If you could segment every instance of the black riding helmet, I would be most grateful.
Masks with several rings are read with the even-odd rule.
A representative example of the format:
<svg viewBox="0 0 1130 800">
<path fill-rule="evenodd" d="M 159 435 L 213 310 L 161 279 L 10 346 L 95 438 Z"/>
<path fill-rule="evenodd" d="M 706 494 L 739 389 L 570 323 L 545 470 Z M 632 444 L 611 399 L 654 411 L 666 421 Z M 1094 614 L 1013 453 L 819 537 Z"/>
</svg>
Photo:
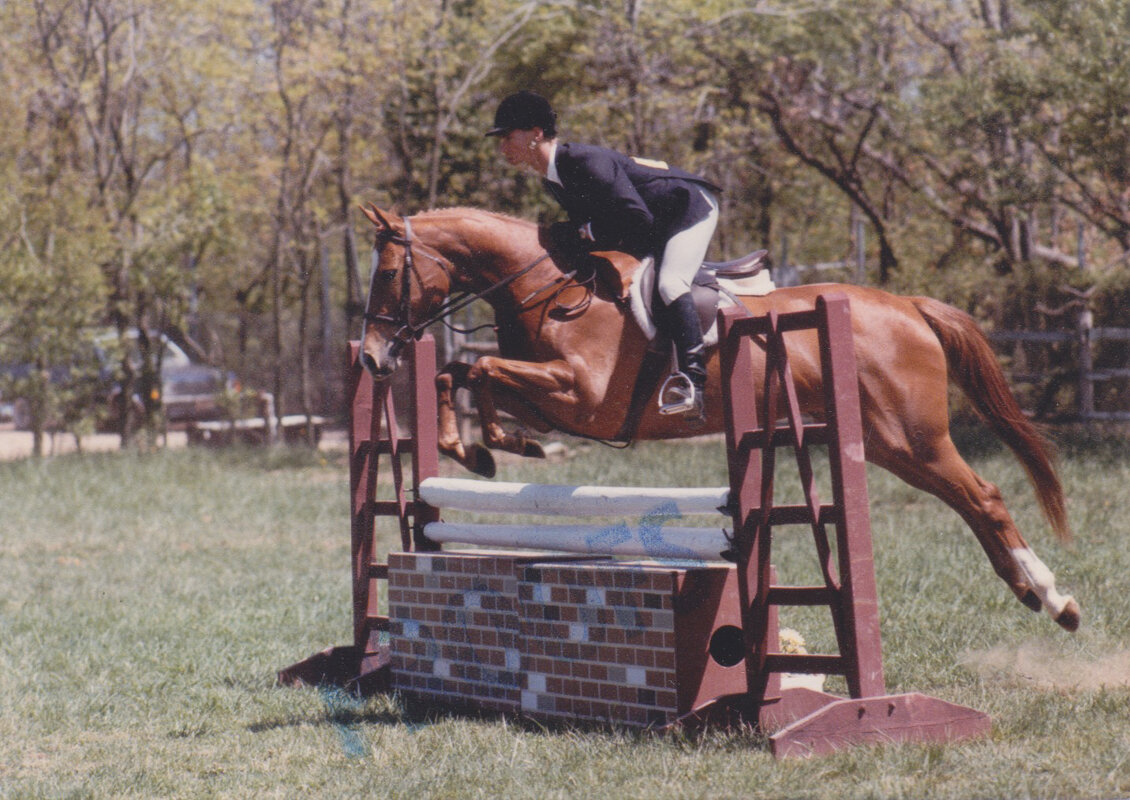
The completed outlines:
<svg viewBox="0 0 1130 800">
<path fill-rule="evenodd" d="M 486 132 L 485 136 L 504 136 L 512 130 L 529 130 L 536 127 L 541 128 L 548 139 L 556 138 L 556 115 L 548 101 L 543 97 L 531 91 L 521 91 L 505 97 L 499 105 L 494 118 L 494 126 Z"/>
</svg>

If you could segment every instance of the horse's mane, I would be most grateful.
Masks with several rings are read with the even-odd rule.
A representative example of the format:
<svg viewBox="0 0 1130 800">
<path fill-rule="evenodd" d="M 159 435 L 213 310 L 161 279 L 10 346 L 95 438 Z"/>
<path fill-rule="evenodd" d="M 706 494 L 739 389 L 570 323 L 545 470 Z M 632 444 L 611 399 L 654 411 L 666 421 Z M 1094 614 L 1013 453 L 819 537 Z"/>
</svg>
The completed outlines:
<svg viewBox="0 0 1130 800">
<path fill-rule="evenodd" d="M 537 227 L 536 223 L 512 215 L 469 206 L 454 206 L 428 210 L 415 215 L 419 218 L 438 219 L 456 217 L 464 218 L 469 217 L 487 218 L 503 222 L 529 227 Z"/>
<path fill-rule="evenodd" d="M 532 257 L 530 253 L 535 249 L 542 250 L 541 237 L 536 223 L 516 217 L 475 207 L 449 207 L 425 211 L 414 217 L 422 223 L 431 223 L 433 229 L 450 233 L 459 232 L 458 237 L 464 239 L 468 248 L 473 252 L 483 253 L 496 252 L 510 262 L 513 256 L 520 258 Z"/>
</svg>

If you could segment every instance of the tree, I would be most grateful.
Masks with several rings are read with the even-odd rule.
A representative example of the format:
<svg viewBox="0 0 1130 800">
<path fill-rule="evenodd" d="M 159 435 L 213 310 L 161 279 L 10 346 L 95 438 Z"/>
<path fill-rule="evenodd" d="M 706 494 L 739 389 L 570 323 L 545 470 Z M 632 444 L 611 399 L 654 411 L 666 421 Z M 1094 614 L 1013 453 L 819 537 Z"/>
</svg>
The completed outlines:
<svg viewBox="0 0 1130 800">
<path fill-rule="evenodd" d="M 214 204 L 194 194 L 192 146 L 202 132 L 198 66 L 184 54 L 191 51 L 175 35 L 195 35 L 193 3 L 116 0 L 33 0 L 28 18 L 21 18 L 31 49 L 27 77 L 38 86 L 28 124 L 48 126 L 63 143 L 58 149 L 62 164 L 87 191 L 85 211 L 97 226 L 108 230 L 114 246 L 100 263 L 108 289 L 107 315 L 118 332 L 124 354 L 133 330 L 140 348 L 140 364 L 123 354 L 120 366 L 123 388 L 119 413 L 123 444 L 128 444 L 138 422 L 130 397 L 142 397 L 145 414 L 141 421 L 150 432 L 159 421 L 161 348 L 149 337 L 151 329 L 182 324 L 188 305 L 191 277 L 184 269 L 188 255 L 198 257 L 212 236 Z"/>
<path fill-rule="evenodd" d="M 55 202 L 45 202 L 39 185 L 28 187 L 21 193 L 19 177 L 11 176 L 9 191 L 0 202 L 0 365 L 0 386 L 4 395 L 26 405 L 33 437 L 33 456 L 43 454 L 44 434 L 49 430 L 70 430 L 78 438 L 91 430 L 106 401 L 97 360 L 90 358 L 95 346 L 95 324 L 104 310 L 103 276 L 92 257 L 109 249 L 110 241 L 106 231 L 91 227 L 72 211 L 78 205 L 69 188 L 50 183 L 47 187 Z"/>
<path fill-rule="evenodd" d="M 395 90 L 385 111 L 386 133 L 401 170 L 397 183 L 402 200 L 434 207 L 451 183 L 462 178 L 449 162 L 461 163 L 458 155 L 452 160 L 448 142 L 451 130 L 476 110 L 471 103 L 475 91 L 498 66 L 498 52 L 525 31 L 546 4 L 543 0 L 430 0 L 426 3 L 393 0 L 393 26 L 411 40 L 415 38 L 419 46 L 400 48 L 394 55 Z"/>
</svg>

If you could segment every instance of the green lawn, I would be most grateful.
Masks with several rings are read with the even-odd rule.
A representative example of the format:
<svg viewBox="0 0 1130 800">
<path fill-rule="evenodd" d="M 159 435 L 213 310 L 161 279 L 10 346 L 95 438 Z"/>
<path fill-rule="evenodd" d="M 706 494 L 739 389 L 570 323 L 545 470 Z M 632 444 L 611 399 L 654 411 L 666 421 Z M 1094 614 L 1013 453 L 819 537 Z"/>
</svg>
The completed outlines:
<svg viewBox="0 0 1130 800">
<path fill-rule="evenodd" d="M 298 452 L 182 451 L 145 456 L 113 454 L 0 464 L 0 798 L 387 797 L 642 797 L 1116 798 L 1130 796 L 1130 532 L 1123 500 L 1130 481 L 1130 450 L 1123 441 L 1076 438 L 1061 457 L 1077 544 L 1065 548 L 1052 540 L 1015 461 L 992 445 L 974 439 L 974 467 L 1001 487 L 1022 531 L 1084 609 L 1084 626 L 1074 637 L 1015 601 L 958 518 L 938 502 L 873 469 L 870 486 L 888 689 L 923 692 L 988 712 L 995 720 L 991 739 L 958 745 L 867 748 L 808 761 L 774 762 L 761 738 L 753 733 L 710 733 L 700 738 L 600 729 L 545 729 L 515 720 L 408 715 L 393 698 L 356 699 L 333 692 L 276 688 L 274 672 L 314 651 L 350 640 L 348 482 L 345 456 Z M 726 479 L 720 443 L 651 444 L 623 452 L 569 442 L 574 456 L 547 464 L 504 460 L 499 478 L 564 483 L 723 485 Z M 829 638 L 827 620 L 812 610 L 782 618 L 818 646 Z M 802 572 L 811 557 L 799 543 L 787 542 L 778 551 L 781 569 Z"/>
</svg>

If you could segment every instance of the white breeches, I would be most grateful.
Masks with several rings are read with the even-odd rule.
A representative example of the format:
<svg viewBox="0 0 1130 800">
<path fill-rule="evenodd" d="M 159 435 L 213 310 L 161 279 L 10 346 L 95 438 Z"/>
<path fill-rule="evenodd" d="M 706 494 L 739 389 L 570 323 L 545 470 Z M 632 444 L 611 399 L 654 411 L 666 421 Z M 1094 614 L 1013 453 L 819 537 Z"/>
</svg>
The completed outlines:
<svg viewBox="0 0 1130 800">
<path fill-rule="evenodd" d="M 718 201 L 710 191 L 699 189 L 712 207 L 707 217 L 688 228 L 678 232 L 668 240 L 657 273 L 659 294 L 664 304 L 669 304 L 682 295 L 690 291 L 692 283 L 704 260 L 718 222 L 719 212 Z"/>
</svg>

